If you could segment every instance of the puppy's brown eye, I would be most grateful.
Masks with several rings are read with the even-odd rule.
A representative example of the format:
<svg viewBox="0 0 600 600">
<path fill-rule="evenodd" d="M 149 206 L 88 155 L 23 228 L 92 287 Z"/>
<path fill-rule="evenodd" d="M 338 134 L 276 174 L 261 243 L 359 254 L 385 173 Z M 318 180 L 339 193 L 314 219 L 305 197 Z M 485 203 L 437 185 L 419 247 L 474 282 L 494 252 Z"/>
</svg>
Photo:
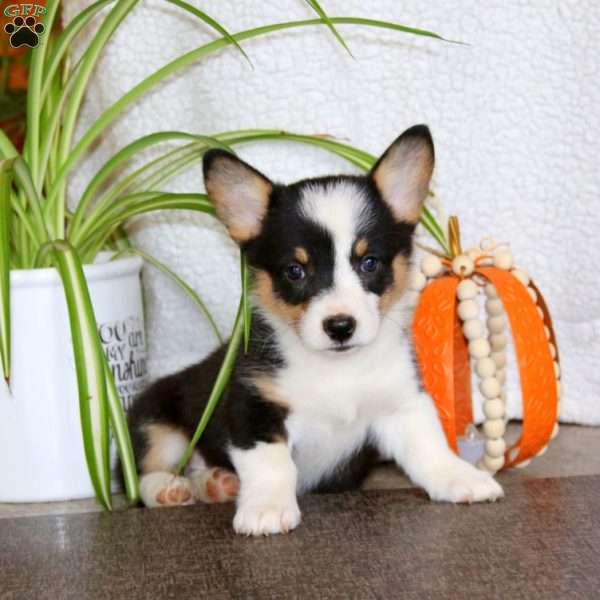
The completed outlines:
<svg viewBox="0 0 600 600">
<path fill-rule="evenodd" d="M 363 258 L 360 264 L 360 270 L 366 273 L 370 273 L 375 272 L 379 264 L 379 260 L 376 257 L 372 256 L 368 256 Z"/>
<path fill-rule="evenodd" d="M 292 263 L 285 268 L 285 274 L 288 279 L 292 281 L 299 281 L 305 277 L 305 270 L 300 264 L 296 263 Z"/>
</svg>

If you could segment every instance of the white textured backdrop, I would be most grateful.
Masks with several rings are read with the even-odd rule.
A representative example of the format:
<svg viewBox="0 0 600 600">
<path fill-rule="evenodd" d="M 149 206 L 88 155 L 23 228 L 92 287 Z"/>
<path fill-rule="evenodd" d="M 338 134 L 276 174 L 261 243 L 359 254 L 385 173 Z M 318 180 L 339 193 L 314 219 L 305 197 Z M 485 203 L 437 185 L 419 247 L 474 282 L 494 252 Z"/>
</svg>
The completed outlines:
<svg viewBox="0 0 600 600">
<path fill-rule="evenodd" d="M 600 251 L 600 179 L 596 156 L 600 155 L 600 5 L 593 0 L 490 0 L 484 3 L 464 0 L 403 1 L 322 0 L 331 15 L 362 15 L 427 28 L 471 45 L 461 46 L 390 32 L 353 27 L 341 27 L 357 60 L 349 58 L 324 27 L 284 32 L 243 43 L 254 64 L 253 71 L 235 50 L 226 49 L 167 81 L 124 114 L 78 171 L 70 190 L 73 201 L 101 160 L 138 136 L 158 130 L 177 129 L 201 133 L 251 127 L 273 127 L 305 132 L 328 132 L 377 154 L 405 128 L 417 122 L 428 122 L 435 138 L 437 159 L 434 187 L 448 210 L 461 216 L 464 241 L 469 244 L 486 235 L 510 241 L 518 262 L 536 277 L 552 310 L 559 339 L 564 376 L 563 420 L 600 424 L 600 291 L 597 274 Z M 143 0 L 112 40 L 93 80 L 80 125 L 87 124 L 142 77 L 174 57 L 215 37 L 205 26 L 160 0 Z M 200 215 L 164 214 L 140 219 L 132 229 L 136 243 L 173 267 L 202 293 L 225 333 L 234 315 L 239 290 L 236 252 L 219 225 Z M 190 301 L 149 267 L 145 272 L 151 375 L 158 376 L 203 357 L 217 342 Z M 270 176 L 283 181 L 351 169 L 340 160 L 312 148 L 274 144 L 242 148 L 241 155 Z M 252 1 L 189 0 L 235 31 L 275 21 L 312 17 L 303 0 Z M 173 183 L 173 190 L 200 190 L 201 172 L 199 165 Z M 92 0 L 70 0 L 65 8 L 66 20 Z M 516 414 L 518 401 L 513 392 L 511 414 Z M 517 380 L 514 371 L 508 380 L 513 390 Z"/>
</svg>

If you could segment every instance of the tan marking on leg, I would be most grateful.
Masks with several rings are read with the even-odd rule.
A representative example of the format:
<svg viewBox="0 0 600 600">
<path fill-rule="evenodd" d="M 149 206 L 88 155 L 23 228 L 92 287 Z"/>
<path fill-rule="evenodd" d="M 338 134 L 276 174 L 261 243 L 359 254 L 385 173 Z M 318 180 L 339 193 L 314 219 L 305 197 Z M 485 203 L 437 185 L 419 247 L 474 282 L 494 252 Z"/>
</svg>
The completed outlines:
<svg viewBox="0 0 600 600">
<path fill-rule="evenodd" d="M 393 273 L 393 284 L 384 292 L 379 301 L 380 310 L 384 313 L 388 312 L 391 307 L 400 299 L 407 285 L 409 266 L 406 257 L 397 254 L 392 263 Z"/>
<path fill-rule="evenodd" d="M 354 252 L 357 257 L 363 257 L 366 253 L 368 249 L 368 241 L 364 238 L 362 238 L 357 241 L 355 245 Z"/>
<path fill-rule="evenodd" d="M 144 429 L 147 439 L 147 443 L 148 449 L 141 461 L 141 473 L 148 473 L 158 471 L 173 471 L 188 445 L 189 441 L 187 437 L 179 430 L 169 425 L 163 424 L 147 424 Z"/>
<path fill-rule="evenodd" d="M 307 250 L 303 247 L 296 247 L 295 250 L 294 255 L 296 259 L 300 264 L 304 265 L 308 264 L 309 260 L 309 256 Z"/>
<path fill-rule="evenodd" d="M 255 285 L 254 290 L 257 300 L 267 311 L 278 316 L 288 324 L 297 329 L 299 321 L 306 310 L 306 304 L 292 305 L 288 304 L 276 296 L 274 292 L 272 279 L 269 274 L 264 271 L 257 271 L 255 277 Z"/>
</svg>

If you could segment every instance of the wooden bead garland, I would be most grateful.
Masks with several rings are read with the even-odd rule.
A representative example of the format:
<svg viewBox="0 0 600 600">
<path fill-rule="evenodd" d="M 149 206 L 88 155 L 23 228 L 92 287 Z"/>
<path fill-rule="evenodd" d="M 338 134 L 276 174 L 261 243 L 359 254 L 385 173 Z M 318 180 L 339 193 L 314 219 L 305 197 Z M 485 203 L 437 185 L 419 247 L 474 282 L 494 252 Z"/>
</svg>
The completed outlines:
<svg viewBox="0 0 600 600">
<path fill-rule="evenodd" d="M 506 466 L 529 464 L 530 457 L 542 455 L 546 450 L 548 441 L 556 436 L 559 430 L 558 419 L 560 405 L 561 375 L 557 346 L 548 310 L 539 291 L 526 271 L 515 265 L 512 253 L 505 244 L 495 246 L 491 253 L 482 246 L 461 252 L 457 220 L 450 229 L 451 256 L 429 254 L 422 259 L 420 274 L 411 279 L 410 289 L 421 296 L 415 315 L 413 327 L 416 348 L 425 386 L 434 398 L 451 446 L 456 449 L 456 436 L 462 434 L 467 420 L 472 419 L 470 408 L 465 406 L 465 395 L 459 384 L 470 379 L 463 373 L 459 378 L 456 372 L 452 386 L 443 380 L 438 367 L 428 365 L 435 353 L 430 351 L 432 327 L 444 325 L 446 332 L 450 331 L 446 322 L 436 321 L 430 313 L 442 306 L 441 297 L 447 288 L 455 291 L 455 321 L 462 331 L 463 341 L 454 336 L 454 354 L 449 354 L 455 362 L 462 351 L 472 364 L 479 381 L 478 387 L 483 399 L 484 422 L 482 428 L 485 439 L 483 455 L 478 463 L 479 467 L 493 473 Z M 513 327 L 525 321 L 513 311 L 516 306 L 525 307 L 534 331 L 540 336 L 528 346 L 528 339 L 515 339 L 517 352 L 542 352 L 545 382 L 549 376 L 557 383 L 546 385 L 542 391 L 547 395 L 548 411 L 535 414 L 541 430 L 537 432 L 529 428 L 512 448 L 508 448 L 504 436 L 506 429 L 506 351 L 509 340 L 508 323 Z M 523 412 L 524 423 L 537 409 L 531 401 L 534 377 L 527 377 L 522 382 L 524 407 Z M 453 404 L 454 400 L 443 396 L 453 389 L 457 399 L 461 391 L 461 406 Z M 521 378 L 528 373 L 526 363 L 520 364 Z M 480 303 L 485 307 L 485 323 L 480 317 Z M 485 293 L 484 303 L 478 300 L 481 290 Z M 446 319 L 452 314 L 444 307 Z M 548 413 L 556 418 L 548 422 Z M 470 404 L 470 390 L 467 395 Z"/>
</svg>

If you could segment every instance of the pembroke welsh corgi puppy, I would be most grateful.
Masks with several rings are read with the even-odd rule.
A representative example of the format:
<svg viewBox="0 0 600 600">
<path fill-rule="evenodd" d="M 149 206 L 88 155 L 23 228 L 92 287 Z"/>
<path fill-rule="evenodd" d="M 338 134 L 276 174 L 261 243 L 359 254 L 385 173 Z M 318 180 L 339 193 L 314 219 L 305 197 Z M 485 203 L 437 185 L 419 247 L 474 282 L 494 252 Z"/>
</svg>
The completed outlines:
<svg viewBox="0 0 600 600">
<path fill-rule="evenodd" d="M 240 352 L 228 386 L 195 451 L 185 476 L 176 477 L 172 474 L 194 432 L 225 354 L 222 347 L 201 363 L 155 382 L 132 406 L 129 417 L 143 501 L 149 507 L 191 503 L 197 500 L 216 502 L 236 499 L 234 531 L 251 536 L 292 531 L 302 519 L 296 496 L 309 491 L 339 491 L 357 487 L 377 460 L 392 459 L 435 501 L 472 502 L 498 499 L 504 493 L 493 477 L 460 459 L 449 449 L 432 400 L 421 388 L 410 336 L 411 311 L 404 293 L 409 272 L 413 236 L 429 186 L 434 164 L 434 147 L 428 127 L 420 124 L 402 133 L 365 176 L 332 176 L 303 180 L 287 186 L 275 183 L 233 155 L 216 148 L 204 156 L 205 187 L 231 237 L 241 246 L 253 271 L 253 323 L 248 353 Z"/>
</svg>

